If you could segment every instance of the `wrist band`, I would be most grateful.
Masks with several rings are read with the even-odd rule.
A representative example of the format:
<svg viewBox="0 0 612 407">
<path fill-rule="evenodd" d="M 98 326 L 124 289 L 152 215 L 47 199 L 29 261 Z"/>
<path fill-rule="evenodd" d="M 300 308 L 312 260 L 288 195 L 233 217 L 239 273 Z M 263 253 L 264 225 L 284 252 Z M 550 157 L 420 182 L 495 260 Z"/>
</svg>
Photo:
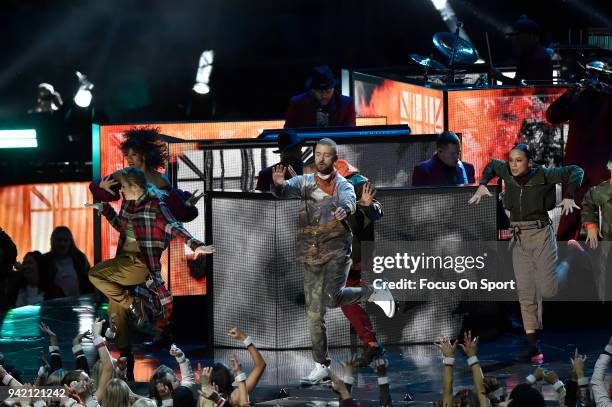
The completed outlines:
<svg viewBox="0 0 612 407">
<path fill-rule="evenodd" d="M 6 374 L 2 379 L 2 383 L 7 386 L 12 382 L 13 378 L 10 374 Z"/>
<path fill-rule="evenodd" d="M 59 352 L 59 346 L 49 346 L 49 352 L 51 353 L 55 352 Z"/>
<path fill-rule="evenodd" d="M 504 392 L 504 388 L 500 387 L 495 390 L 491 392 L 487 395 L 490 400 L 494 400 L 499 399 L 503 396 Z"/>
<path fill-rule="evenodd" d="M 531 374 L 526 377 L 527 382 L 530 382 L 528 383 L 533 384 L 537 382 L 537 381 L 536 377 L 532 374 Z"/>
<path fill-rule="evenodd" d="M 444 357 L 443 360 L 443 364 L 447 366 L 453 366 L 455 361 L 455 358 L 453 357 Z"/>
<path fill-rule="evenodd" d="M 348 377 L 344 377 L 343 382 L 346 384 L 353 385 L 355 382 L 355 378 L 352 376 L 346 376 Z"/>
<path fill-rule="evenodd" d="M 97 347 L 98 347 L 99 344 L 104 343 L 105 343 L 105 341 L 104 337 L 100 336 L 98 336 L 93 339 L 93 345 Z"/>
<path fill-rule="evenodd" d="M 219 407 L 223 405 L 224 405 L 226 400 L 224 398 L 220 397 L 219 398 L 216 402 L 216 406 Z"/>
<path fill-rule="evenodd" d="M 578 379 L 578 385 L 581 386 L 585 386 L 589 384 L 589 377 L 582 377 Z"/>
<path fill-rule="evenodd" d="M 181 353 L 180 356 L 178 356 L 176 357 L 177 363 L 181 364 L 185 362 L 186 360 L 187 362 L 187 358 L 184 356 L 185 355 Z"/>
<path fill-rule="evenodd" d="M 73 398 L 69 397 L 68 398 L 64 403 L 64 406 L 66 407 L 70 407 L 74 406 L 77 402 Z"/>
<path fill-rule="evenodd" d="M 557 382 L 553 384 L 553 386 L 554 390 L 558 392 L 561 388 L 564 388 L 564 383 L 562 381 L 558 380 Z"/>
<path fill-rule="evenodd" d="M 41 366 L 38 371 L 38 374 L 37 374 L 39 377 L 45 375 L 46 371 L 46 370 L 44 366 Z"/>
<path fill-rule="evenodd" d="M 104 336 L 109 339 L 114 339 L 116 335 L 115 331 L 113 330 L 110 327 L 106 329 L 105 334 Z"/>
<path fill-rule="evenodd" d="M 72 353 L 75 354 L 79 352 L 83 352 L 83 350 L 82 345 L 78 344 L 72 347 Z"/>
<path fill-rule="evenodd" d="M 384 385 L 389 383 L 389 381 L 388 377 L 384 376 L 382 377 L 377 377 L 378 385 Z"/>
<path fill-rule="evenodd" d="M 470 367 L 474 365 L 479 363 L 477 356 L 472 356 L 467 359 L 467 362 Z"/>
<path fill-rule="evenodd" d="M 162 406 L 173 406 L 173 399 L 164 399 L 166 400 L 162 400 Z"/>
<path fill-rule="evenodd" d="M 45 401 L 41 400 L 36 400 L 38 401 L 34 402 L 33 407 L 46 407 L 47 405 L 47 403 Z"/>
<path fill-rule="evenodd" d="M 248 348 L 249 346 L 253 345 L 253 338 L 251 336 L 247 336 L 247 338 L 243 341 L 244 345 L 244 346 Z"/>
<path fill-rule="evenodd" d="M 238 374 L 235 378 L 234 382 L 237 383 L 245 381 L 247 378 L 247 377 L 246 373 L 242 372 L 243 373 Z"/>
<path fill-rule="evenodd" d="M 612 345 L 606 345 L 605 350 L 605 352 L 611 355 L 612 355 Z"/>
</svg>

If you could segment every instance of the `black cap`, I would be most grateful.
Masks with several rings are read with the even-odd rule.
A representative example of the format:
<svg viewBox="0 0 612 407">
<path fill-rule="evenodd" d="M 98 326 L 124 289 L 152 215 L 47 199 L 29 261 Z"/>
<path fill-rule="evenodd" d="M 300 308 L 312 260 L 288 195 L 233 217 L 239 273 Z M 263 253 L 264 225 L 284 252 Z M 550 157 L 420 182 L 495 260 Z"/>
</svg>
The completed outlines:
<svg viewBox="0 0 612 407">
<path fill-rule="evenodd" d="M 334 75 L 330 67 L 326 65 L 322 66 L 317 66 L 312 69 L 311 75 L 306 82 L 307 89 L 324 90 L 333 88 L 338 85 L 338 81 Z"/>
<path fill-rule="evenodd" d="M 281 153 L 287 150 L 292 149 L 302 144 L 302 138 L 293 131 L 289 130 L 285 130 L 279 134 L 277 140 L 279 149 L 272 152 L 277 153 Z"/>
<path fill-rule="evenodd" d="M 506 35 L 516 35 L 520 33 L 529 33 L 540 34 L 541 30 L 540 26 L 534 21 L 530 19 L 525 15 L 521 15 L 518 20 L 514 23 L 512 27 L 512 31 Z"/>
</svg>

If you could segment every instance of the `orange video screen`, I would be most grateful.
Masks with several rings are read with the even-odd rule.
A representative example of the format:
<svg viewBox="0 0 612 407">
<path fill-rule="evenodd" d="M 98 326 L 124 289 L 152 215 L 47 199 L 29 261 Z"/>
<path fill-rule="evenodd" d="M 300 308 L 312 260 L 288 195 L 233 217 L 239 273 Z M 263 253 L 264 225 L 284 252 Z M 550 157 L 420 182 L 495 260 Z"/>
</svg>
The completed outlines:
<svg viewBox="0 0 612 407">
<path fill-rule="evenodd" d="M 126 165 L 120 147 L 123 132 L 136 126 L 148 126 L 158 128 L 162 134 L 185 140 L 228 139 L 239 139 L 256 138 L 266 129 L 276 129 L 284 127 L 284 120 L 263 120 L 259 121 L 178 123 L 150 123 L 111 125 L 103 125 L 94 127 L 94 146 L 98 146 L 98 151 L 94 151 L 94 179 L 113 173 Z M 170 261 L 166 250 L 162 258 L 162 274 L 173 295 L 201 295 L 206 293 L 206 277 L 195 278 L 189 273 L 187 262 L 189 258 L 190 250 L 176 239 L 171 242 L 170 249 Z M 106 221 L 102 221 L 100 230 L 101 260 L 111 258 L 115 256 L 119 235 Z M 386 117 L 361 117 L 357 119 L 357 126 L 382 125 L 387 124 Z M 204 232 L 202 228 L 197 226 L 201 222 L 192 222 L 184 225 L 197 239 L 204 240 Z M 179 148 L 189 149 L 192 147 L 188 142 Z M 119 202 L 111 203 L 119 211 Z M 176 153 L 170 159 L 176 159 Z"/>
<path fill-rule="evenodd" d="M 90 263 L 93 264 L 94 256 L 93 222 L 94 216 L 92 209 L 85 208 L 84 204 L 92 199 L 88 189 L 88 182 L 13 185 L 0 187 L 0 226 L 11 238 L 17 247 L 18 255 L 18 261 L 22 261 L 25 254 L 31 251 L 39 251 L 44 254 L 50 250 L 50 236 L 54 228 L 58 226 L 66 226 L 71 230 L 76 245 L 87 257 Z"/>
<path fill-rule="evenodd" d="M 388 124 L 409 124 L 413 134 L 439 133 L 446 129 L 462 134 L 462 160 L 474 164 L 477 182 L 487 162 L 492 159 L 505 159 L 510 148 L 517 143 L 527 143 L 535 154 L 535 161 L 540 164 L 557 166 L 562 163 L 564 142 L 567 132 L 566 126 L 554 126 L 546 122 L 545 113 L 550 104 L 565 92 L 565 88 L 559 87 L 533 88 L 534 87 L 451 90 L 436 89 L 354 72 L 353 77 L 353 89 L 357 115 L 378 115 L 387 117 Z M 446 109 L 443 102 L 446 92 L 447 104 Z"/>
<path fill-rule="evenodd" d="M 546 110 L 550 104 L 565 92 L 564 88 L 553 87 L 549 88 L 522 88 L 448 91 L 448 129 L 460 133 L 462 137 L 462 160 L 475 164 L 476 182 L 480 179 L 482 171 L 490 159 L 506 159 L 510 149 L 517 143 L 524 143 L 529 145 L 536 156 L 533 160 L 541 164 L 556 166 L 562 164 L 564 140 L 567 134 L 563 126 L 553 126 L 546 121 Z"/>
<path fill-rule="evenodd" d="M 442 132 L 444 128 L 444 116 L 443 91 L 391 80 L 355 73 L 354 85 L 353 87 L 356 112 L 358 116 L 382 116 L 387 118 L 387 124 L 408 124 L 413 134 L 430 134 Z"/>
</svg>

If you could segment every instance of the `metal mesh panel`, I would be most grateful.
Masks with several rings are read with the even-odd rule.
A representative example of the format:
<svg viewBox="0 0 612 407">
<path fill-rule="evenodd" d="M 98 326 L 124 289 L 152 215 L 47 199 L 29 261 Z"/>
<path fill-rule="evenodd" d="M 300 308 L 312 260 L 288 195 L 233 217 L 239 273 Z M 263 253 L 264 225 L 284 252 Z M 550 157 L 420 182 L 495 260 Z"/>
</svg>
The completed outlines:
<svg viewBox="0 0 612 407">
<path fill-rule="evenodd" d="M 384 217 L 376 223 L 375 238 L 378 241 L 406 241 L 496 240 L 496 210 L 495 199 L 485 199 L 478 205 L 468 207 L 467 203 L 476 188 L 422 189 L 380 191 L 377 197 L 384 209 Z M 452 336 L 460 329 L 462 322 L 461 316 L 452 314 L 460 300 L 460 293 L 449 291 L 430 299 L 425 303 L 402 302 L 395 317 L 391 319 L 386 318 L 374 305 L 368 304 L 367 310 L 377 331 L 377 337 L 385 343 L 407 343 L 430 342 L 446 335 Z"/>
<path fill-rule="evenodd" d="M 277 148 L 236 148 L 182 151 L 177 160 L 177 178 L 180 189 L 187 182 L 198 180 L 210 190 L 240 190 L 247 191 L 254 190 L 259 171 L 267 166 L 278 164 L 280 157 L 272 152 Z M 430 140 L 423 141 L 351 144 L 339 144 L 338 149 L 339 156 L 358 168 L 378 187 L 393 187 L 411 185 L 413 166 L 432 157 L 435 151 L 435 143 Z M 312 149 L 308 147 L 303 150 L 307 160 L 312 157 Z M 180 149 L 171 145 L 170 151 L 171 155 Z"/>
<path fill-rule="evenodd" d="M 214 284 L 213 316 L 214 320 L 214 342 L 216 346 L 236 346 L 235 342 L 226 335 L 231 328 L 237 326 L 257 338 L 259 345 L 265 348 L 310 348 L 310 337 L 307 329 L 306 314 L 303 302 L 303 266 L 295 260 L 295 239 L 297 228 L 299 201 L 282 201 L 241 198 L 212 198 L 213 240 L 218 249 L 214 256 L 213 280 Z M 350 345 L 349 325 L 340 310 L 330 310 L 326 318 L 330 346 Z"/>
</svg>

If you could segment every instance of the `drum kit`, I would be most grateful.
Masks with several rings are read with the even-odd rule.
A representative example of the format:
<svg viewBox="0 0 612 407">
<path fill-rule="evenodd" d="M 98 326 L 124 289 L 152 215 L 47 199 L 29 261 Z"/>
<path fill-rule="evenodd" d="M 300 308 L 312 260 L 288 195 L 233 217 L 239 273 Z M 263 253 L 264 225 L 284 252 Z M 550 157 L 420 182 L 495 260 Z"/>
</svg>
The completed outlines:
<svg viewBox="0 0 612 407">
<path fill-rule="evenodd" d="M 440 32 L 433 35 L 433 44 L 438 52 L 448 59 L 448 63 L 444 64 L 434 59 L 432 54 L 428 57 L 418 54 L 410 54 L 411 60 L 423 68 L 424 72 L 424 79 L 427 83 L 429 79 L 428 74 L 432 71 L 438 74 L 446 74 L 446 83 L 456 83 L 455 72 L 456 65 L 466 66 L 475 64 L 479 57 L 476 49 L 473 44 L 459 36 L 459 31 L 462 25 L 459 23 L 456 33 L 444 32 Z"/>
<path fill-rule="evenodd" d="M 475 83 L 471 84 L 463 80 L 468 77 L 464 75 L 454 75 L 457 67 L 468 71 L 480 58 L 474 45 L 468 41 L 460 37 L 459 32 L 463 24 L 458 21 L 456 33 L 440 32 L 433 35 L 433 45 L 440 54 L 448 60 L 447 64 L 437 61 L 432 55 L 426 56 L 414 53 L 409 55 L 411 60 L 423 69 L 423 81 L 428 82 L 457 86 L 465 85 L 488 86 L 489 82 L 485 75 L 481 75 Z M 612 88 L 612 62 L 593 61 L 581 66 L 585 78 L 574 84 L 582 88 L 588 88 L 610 93 Z M 488 32 L 486 36 L 489 64 L 492 66 Z"/>
</svg>

